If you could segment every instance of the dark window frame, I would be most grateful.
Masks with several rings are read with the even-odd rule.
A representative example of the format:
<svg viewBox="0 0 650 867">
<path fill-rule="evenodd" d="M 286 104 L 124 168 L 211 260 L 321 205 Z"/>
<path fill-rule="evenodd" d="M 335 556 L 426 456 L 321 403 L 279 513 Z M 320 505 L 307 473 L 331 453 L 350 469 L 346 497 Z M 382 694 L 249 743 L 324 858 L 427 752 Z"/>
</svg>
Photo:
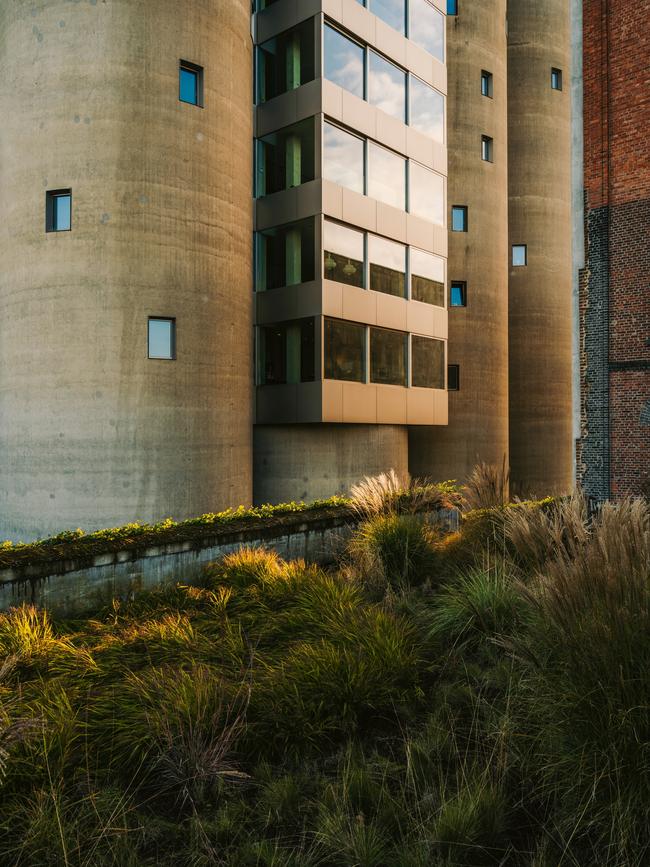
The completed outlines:
<svg viewBox="0 0 650 867">
<path fill-rule="evenodd" d="M 452 232 L 468 232 L 468 206 L 464 205 L 452 205 L 451 210 L 451 228 Z M 463 215 L 463 229 L 454 229 L 454 211 L 460 211 Z"/>
<path fill-rule="evenodd" d="M 528 264 L 528 244 L 512 244 L 511 255 L 511 267 L 526 267 Z M 515 248 L 522 248 L 524 251 L 524 260 L 523 264 L 515 264 L 514 259 L 514 254 Z"/>
<path fill-rule="evenodd" d="M 449 305 L 450 308 L 463 308 L 467 307 L 467 281 L 460 281 L 454 280 L 450 282 Z M 462 304 L 452 304 L 452 295 L 454 287 L 459 287 L 461 291 Z"/>
<path fill-rule="evenodd" d="M 493 99 L 493 74 L 487 70 L 481 70 L 481 95 L 487 98 Z"/>
<path fill-rule="evenodd" d="M 559 91 L 563 91 L 563 78 L 562 69 L 553 67 L 551 69 L 551 89 Z"/>
<path fill-rule="evenodd" d="M 204 107 L 204 67 L 189 61 L 181 59 L 179 62 L 179 102 L 190 105 L 202 108 Z M 193 73 L 196 79 L 196 101 L 187 100 L 182 98 L 181 93 L 181 74 L 183 71 Z"/>
<path fill-rule="evenodd" d="M 485 162 L 493 163 L 494 159 L 494 142 L 492 137 L 485 135 L 481 135 L 481 159 Z"/>
<path fill-rule="evenodd" d="M 159 361 L 173 361 L 177 360 L 177 334 L 176 317 L 160 316 L 149 316 L 147 320 L 147 359 Z M 170 342 L 171 344 L 169 357 L 153 356 L 150 353 L 150 323 L 153 321 L 161 321 L 171 323 L 171 333 Z"/>
<path fill-rule="evenodd" d="M 72 188 L 63 188 L 65 189 L 52 190 L 46 191 L 46 233 L 52 233 L 66 232 L 72 230 Z M 56 211 L 55 204 L 57 199 L 66 197 L 70 199 L 70 223 L 68 227 L 64 229 L 56 227 Z"/>
<path fill-rule="evenodd" d="M 456 364 L 447 364 L 447 391 L 460 391 L 460 365 Z"/>
</svg>

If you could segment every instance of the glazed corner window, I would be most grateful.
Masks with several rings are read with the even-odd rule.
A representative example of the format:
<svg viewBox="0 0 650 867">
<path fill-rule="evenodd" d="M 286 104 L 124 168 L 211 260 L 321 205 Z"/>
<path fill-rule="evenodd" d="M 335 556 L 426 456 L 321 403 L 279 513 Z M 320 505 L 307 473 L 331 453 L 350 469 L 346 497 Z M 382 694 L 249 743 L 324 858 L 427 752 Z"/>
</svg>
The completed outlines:
<svg viewBox="0 0 650 867">
<path fill-rule="evenodd" d="M 405 34 L 406 4 L 406 0 L 367 0 L 366 4 L 372 13 L 399 32 Z"/>
<path fill-rule="evenodd" d="M 187 61 L 181 60 L 179 68 L 179 101 L 202 107 L 203 103 L 203 68 Z"/>
<path fill-rule="evenodd" d="M 315 42 L 314 19 L 310 18 L 299 25 L 259 45 L 256 50 L 256 97 L 258 103 L 263 103 L 283 93 L 293 90 L 315 78 Z"/>
<path fill-rule="evenodd" d="M 341 320 L 326 318 L 324 324 L 324 345 L 325 379 L 365 382 L 366 332 L 365 326 Z"/>
<path fill-rule="evenodd" d="M 315 241 L 314 218 L 309 218 L 305 220 L 268 229 L 257 233 L 255 237 L 255 283 L 256 291 L 264 291 L 311 281 L 315 279 Z"/>
<path fill-rule="evenodd" d="M 368 251 L 370 278 L 369 289 L 399 297 L 404 298 L 406 294 L 406 248 L 402 244 L 373 235 L 368 236 Z"/>
<path fill-rule="evenodd" d="M 392 385 L 407 386 L 407 334 L 399 331 L 370 327 L 370 381 L 374 383 Z"/>
<path fill-rule="evenodd" d="M 386 113 L 405 123 L 406 119 L 406 73 L 396 66 L 374 52 L 370 50 L 368 61 L 368 101 Z"/>
<path fill-rule="evenodd" d="M 315 135 L 314 118 L 309 118 L 256 140 L 256 155 L 255 188 L 256 198 L 299 186 L 314 179 L 315 175 Z"/>
<path fill-rule="evenodd" d="M 450 307 L 466 307 L 467 303 L 467 286 L 465 282 L 460 282 L 456 281 L 451 283 L 450 288 Z"/>
<path fill-rule="evenodd" d="M 527 266 L 527 245 L 512 245 L 512 265 L 515 267 Z"/>
<path fill-rule="evenodd" d="M 329 220 L 324 220 L 324 275 L 325 279 L 363 288 L 364 284 L 364 233 L 347 227 Z"/>
<path fill-rule="evenodd" d="M 481 138 L 481 160 L 489 162 L 493 162 L 493 138 L 483 135 Z"/>
<path fill-rule="evenodd" d="M 409 37 L 411 41 L 423 48 L 439 61 L 444 62 L 445 15 L 437 10 L 429 0 L 410 0 L 409 5 Z"/>
<path fill-rule="evenodd" d="M 258 349 L 258 380 L 261 385 L 291 384 L 315 381 L 315 330 L 313 317 L 259 328 Z"/>
<path fill-rule="evenodd" d="M 411 247 L 410 256 L 411 286 L 411 300 L 419 301 L 444 308 L 445 280 L 445 263 L 443 259 L 426 252 Z"/>
<path fill-rule="evenodd" d="M 468 210 L 467 206 L 452 206 L 452 232 L 468 232 Z"/>
<path fill-rule="evenodd" d="M 485 70 L 482 70 L 481 75 L 481 93 L 483 97 L 493 98 L 493 74 Z"/>
<path fill-rule="evenodd" d="M 153 359 L 174 360 L 176 356 L 176 323 L 174 318 L 168 318 L 150 317 L 148 320 L 148 358 Z"/>
<path fill-rule="evenodd" d="M 445 363 L 445 350 L 444 341 L 412 335 L 412 387 L 444 389 Z"/>
<path fill-rule="evenodd" d="M 46 232 L 71 231 L 71 189 L 49 191 L 46 194 Z"/>
<path fill-rule="evenodd" d="M 324 132 L 323 176 L 327 180 L 362 194 L 364 193 L 364 160 L 365 144 L 363 140 L 325 121 Z"/>
<path fill-rule="evenodd" d="M 326 23 L 324 30 L 324 77 L 362 99 L 364 98 L 364 80 L 365 52 L 363 47 L 350 39 Z"/>
<path fill-rule="evenodd" d="M 444 177 L 413 161 L 409 161 L 409 212 L 439 225 L 444 225 L 445 201 Z"/>
<path fill-rule="evenodd" d="M 447 15 L 454 16 L 458 15 L 458 0 L 447 0 Z"/>
<path fill-rule="evenodd" d="M 562 91 L 562 71 L 558 68 L 551 68 L 551 89 Z"/>
<path fill-rule="evenodd" d="M 460 387 L 459 369 L 459 365 L 455 364 L 447 366 L 447 391 L 458 391 Z"/>
</svg>

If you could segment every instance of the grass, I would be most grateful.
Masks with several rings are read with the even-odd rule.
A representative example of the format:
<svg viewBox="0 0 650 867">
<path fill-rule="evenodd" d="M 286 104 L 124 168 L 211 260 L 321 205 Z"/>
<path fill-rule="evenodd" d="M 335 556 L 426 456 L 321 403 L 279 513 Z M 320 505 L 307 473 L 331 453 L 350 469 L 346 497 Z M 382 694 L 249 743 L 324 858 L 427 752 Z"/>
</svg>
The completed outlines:
<svg viewBox="0 0 650 867">
<path fill-rule="evenodd" d="M 207 568 L 203 587 L 177 586 L 109 606 L 92 618 L 65 624 L 27 606 L 0 616 L 0 793 L 0 864 L 68 867 L 240 865 L 284 867 L 564 867 L 643 867 L 650 859 L 650 510 L 642 501 L 607 506 L 590 520 L 581 500 L 493 506 L 465 514 L 458 534 L 443 534 L 374 492 L 339 569 L 326 572 L 302 561 L 286 562 L 270 551 L 242 549 Z"/>
</svg>

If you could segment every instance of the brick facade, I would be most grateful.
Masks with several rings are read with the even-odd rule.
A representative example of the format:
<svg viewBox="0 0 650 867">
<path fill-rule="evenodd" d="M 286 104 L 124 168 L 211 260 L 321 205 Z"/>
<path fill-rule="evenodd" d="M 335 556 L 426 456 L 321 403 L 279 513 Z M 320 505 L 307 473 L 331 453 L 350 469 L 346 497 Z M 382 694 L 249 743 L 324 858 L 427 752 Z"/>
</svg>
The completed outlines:
<svg viewBox="0 0 650 867">
<path fill-rule="evenodd" d="M 650 148 L 647 143 L 650 126 L 650 0 L 584 0 L 584 91 L 586 268 L 581 276 L 580 309 L 580 336 L 582 387 L 582 426 L 578 452 L 578 478 L 587 493 L 599 499 L 650 493 Z"/>
</svg>

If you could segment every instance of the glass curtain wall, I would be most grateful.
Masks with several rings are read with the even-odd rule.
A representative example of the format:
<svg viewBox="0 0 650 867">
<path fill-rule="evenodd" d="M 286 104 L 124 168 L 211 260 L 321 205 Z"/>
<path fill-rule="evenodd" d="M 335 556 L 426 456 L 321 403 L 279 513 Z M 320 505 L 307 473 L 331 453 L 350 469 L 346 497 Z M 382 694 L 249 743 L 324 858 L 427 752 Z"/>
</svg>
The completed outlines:
<svg viewBox="0 0 650 867">
<path fill-rule="evenodd" d="M 368 142 L 368 196 L 393 206 L 402 210 L 406 210 L 406 159 L 391 151 L 373 142 Z"/>
<path fill-rule="evenodd" d="M 445 194 L 444 177 L 413 161 L 409 161 L 409 212 L 439 225 L 444 225 L 445 211 Z"/>
<path fill-rule="evenodd" d="M 365 99 L 365 51 L 363 47 L 326 23 L 324 30 L 324 74 L 327 79 L 347 90 L 362 99 Z"/>
<path fill-rule="evenodd" d="M 364 232 L 347 227 L 329 220 L 324 220 L 324 275 L 327 279 L 362 288 L 364 287 L 364 263 L 365 259 L 364 250 Z"/>
<path fill-rule="evenodd" d="M 368 102 L 404 123 L 406 122 L 406 86 L 407 76 L 405 72 L 373 51 L 369 51 L 368 82 Z"/>
<path fill-rule="evenodd" d="M 442 258 L 411 247 L 410 254 L 411 286 L 411 299 L 441 307 L 445 307 L 445 262 Z"/>
<path fill-rule="evenodd" d="M 345 131 L 325 121 L 323 140 L 323 178 L 362 194 L 364 193 L 364 159 L 365 145 L 364 140 Z"/>
<path fill-rule="evenodd" d="M 427 51 L 437 59 L 444 63 L 444 54 L 445 16 L 430 3 L 425 0 L 364 0 L 356 0 L 361 5 L 366 6 L 376 15 L 400 33 L 407 34 L 408 38 Z M 406 28 L 407 16 L 408 18 L 408 34 Z"/>
<path fill-rule="evenodd" d="M 373 235 L 368 235 L 368 248 L 370 283 L 370 289 L 403 298 L 406 294 L 406 248 L 401 244 Z"/>
<path fill-rule="evenodd" d="M 445 99 L 443 95 L 415 76 L 411 75 L 409 81 L 409 122 L 412 127 L 429 136 L 440 143 L 444 143 L 444 125 Z"/>
</svg>

